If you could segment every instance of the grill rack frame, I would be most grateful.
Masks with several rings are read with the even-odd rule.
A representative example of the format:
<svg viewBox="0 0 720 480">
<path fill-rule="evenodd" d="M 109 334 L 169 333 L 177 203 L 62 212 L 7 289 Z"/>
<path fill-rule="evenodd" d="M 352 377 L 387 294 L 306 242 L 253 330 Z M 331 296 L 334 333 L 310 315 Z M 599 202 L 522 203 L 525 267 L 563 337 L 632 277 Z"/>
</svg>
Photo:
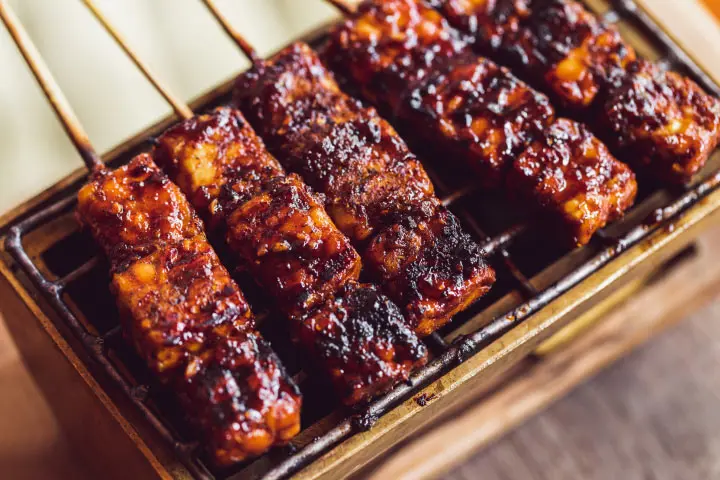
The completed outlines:
<svg viewBox="0 0 720 480">
<path fill-rule="evenodd" d="M 492 237 L 487 236 L 476 224 L 471 224 L 476 238 L 485 239 L 481 244 L 488 254 L 500 259 L 492 264 L 497 267 L 500 261 L 525 297 L 521 304 L 473 333 L 461 336 L 449 345 L 437 333 L 428 340 L 432 350 L 439 353 L 427 366 L 415 372 L 408 383 L 400 385 L 386 395 L 374 401 L 361 413 L 345 419 L 328 432 L 265 472 L 262 478 L 270 479 L 283 478 L 296 473 L 355 433 L 368 429 L 375 420 L 391 409 L 481 350 L 487 343 L 534 314 L 640 242 L 715 191 L 720 187 L 720 170 L 699 183 L 687 189 L 674 201 L 657 212 L 650 221 L 640 223 L 620 237 L 613 239 L 600 236 L 598 241 L 613 243 L 551 287 L 538 291 L 516 266 L 507 248 L 524 230 L 524 226 L 516 225 Z M 98 365 L 123 392 L 165 441 L 171 445 L 187 469 L 197 478 L 213 478 L 213 474 L 198 460 L 198 443 L 178 440 L 178 434 L 166 426 L 148 406 L 148 386 L 131 385 L 108 357 L 105 345 L 121 334 L 119 325 L 101 335 L 92 334 L 78 319 L 62 298 L 63 290 L 73 281 L 91 270 L 97 263 L 96 257 L 55 281 L 46 278 L 23 246 L 23 238 L 34 229 L 61 214 L 70 211 L 75 205 L 75 188 L 67 188 L 63 197 L 27 215 L 8 229 L 5 238 L 5 249 Z M 670 68 L 689 75 L 711 94 L 720 95 L 720 87 L 643 11 L 631 0 L 609 0 L 613 8 L 604 14 L 607 19 L 623 18 L 642 31 L 664 50 L 662 62 Z M 207 108 L 229 90 L 227 85 L 206 96 L 212 101 L 200 101 L 201 109 Z M 443 198 L 443 203 L 452 206 L 473 191 L 453 192 Z M 174 121 L 169 120 L 150 130 L 160 130 Z M 235 478 L 240 472 L 229 473 L 229 478 Z M 130 158 L 128 151 L 118 157 Z"/>
</svg>

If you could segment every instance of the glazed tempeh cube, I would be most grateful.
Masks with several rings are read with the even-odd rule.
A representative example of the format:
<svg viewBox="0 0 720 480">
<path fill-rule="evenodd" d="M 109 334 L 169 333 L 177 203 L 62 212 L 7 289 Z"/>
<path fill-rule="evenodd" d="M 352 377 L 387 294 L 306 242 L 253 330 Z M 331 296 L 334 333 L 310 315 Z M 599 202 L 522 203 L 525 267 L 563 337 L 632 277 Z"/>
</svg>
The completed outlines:
<svg viewBox="0 0 720 480">
<path fill-rule="evenodd" d="M 637 189 L 635 176 L 628 166 L 616 159 L 600 141 L 592 135 L 584 125 L 565 119 L 559 119 L 545 131 L 543 138 L 535 142 L 517 159 L 508 175 L 507 187 L 511 195 L 522 200 L 529 200 L 534 208 L 562 230 L 578 245 L 585 245 L 595 232 L 623 214 L 633 203 Z"/>
<path fill-rule="evenodd" d="M 664 71 L 655 65 L 645 61 L 636 61 L 628 68 L 628 72 L 611 90 L 601 114 L 601 122 L 606 130 L 606 134 L 629 159 L 634 159 L 649 172 L 662 180 L 674 183 L 688 182 L 704 165 L 720 139 L 720 100 L 707 94 L 691 80 L 676 73 Z"/>
<path fill-rule="evenodd" d="M 235 209 L 228 218 L 227 242 L 259 284 L 266 288 L 282 310 L 292 317 L 297 317 L 329 298 L 349 282 L 357 280 L 361 267 L 359 255 L 351 245 L 349 239 L 337 229 L 323 207 L 298 176 L 290 175 L 286 177 L 279 177 L 265 184 L 263 190 Z"/>
<path fill-rule="evenodd" d="M 427 359 L 427 348 L 406 324 L 398 307 L 371 285 L 349 285 L 343 295 L 331 300 L 325 305 L 296 323 L 296 334 L 299 341 L 311 355 L 317 366 L 328 373 L 339 396 L 346 405 L 356 404 L 386 391 L 397 383 L 407 380 L 412 369 L 424 364 Z"/>
<path fill-rule="evenodd" d="M 249 331 L 254 330 L 254 319 L 249 306 L 239 289 L 208 243 L 203 234 L 171 245 L 161 247 L 149 255 L 135 261 L 113 275 L 112 286 L 122 316 L 124 330 L 152 371 L 162 378 L 173 375 L 178 368 L 185 368 L 190 360 L 204 349 L 205 340 L 212 331 L 217 331 L 216 335 L 226 334 L 232 330 Z"/>
<path fill-rule="evenodd" d="M 466 164 L 478 173 L 478 177 L 484 186 L 497 187 L 502 184 L 505 173 L 516 156 L 537 137 L 554 118 L 554 111 L 547 97 L 535 91 L 512 75 L 508 70 L 482 58 L 469 58 L 467 62 L 458 62 L 429 76 L 422 86 L 411 93 L 401 112 L 402 120 L 419 136 L 433 141 L 441 151 Z"/>
<path fill-rule="evenodd" d="M 234 330 L 225 335 L 210 335 L 207 340 L 208 349 L 198 356 L 195 360 L 174 383 L 176 389 L 180 394 L 185 413 L 199 430 L 206 433 L 207 448 L 212 452 L 215 462 L 223 467 L 263 454 L 273 446 L 286 445 L 300 430 L 300 416 L 301 398 L 298 390 L 267 342 L 256 332 L 241 332 Z"/>
<path fill-rule="evenodd" d="M 239 111 L 225 107 L 219 107 L 210 113 L 197 116 L 179 123 L 166 131 L 158 138 L 153 158 L 185 193 L 193 206 L 213 229 L 222 228 L 226 215 L 251 196 L 261 190 L 263 182 L 275 177 L 284 175 L 282 168 L 275 158 L 268 153 L 265 147 Z"/>
<path fill-rule="evenodd" d="M 397 218 L 396 222 L 373 238 L 364 255 L 365 264 L 381 282 L 389 296 L 405 307 L 406 317 L 416 332 L 421 336 L 428 335 L 447 322 L 448 318 L 463 310 L 490 290 L 495 280 L 495 272 L 486 266 L 480 248 L 462 228 L 457 218 L 443 206 L 433 201 L 426 201 L 418 211 Z"/>
<path fill-rule="evenodd" d="M 574 0 L 431 0 L 454 26 L 474 38 L 478 50 L 501 63 L 514 68 L 519 76 L 536 85 L 567 107 L 579 109 L 589 106 L 615 76 L 622 73 L 626 65 L 635 59 L 635 51 L 620 36 L 616 28 L 600 20 L 580 3 Z"/>
<path fill-rule="evenodd" d="M 364 108 L 341 93 L 331 74 L 323 67 L 317 56 L 306 44 L 294 44 L 239 78 L 236 90 L 236 100 L 248 119 L 266 140 L 270 149 L 286 167 L 299 173 L 315 188 L 328 196 L 328 211 L 340 228 L 352 238 L 358 248 L 363 248 L 377 236 L 402 221 L 409 225 L 434 214 L 438 204 L 424 170 L 402 140 L 385 122 L 367 120 L 376 118 L 374 110 Z M 407 266 L 409 270 L 422 272 L 414 276 L 431 285 L 420 289 L 413 282 L 381 285 L 386 293 L 403 308 L 407 321 L 414 327 L 424 325 L 420 334 L 427 334 L 445 324 L 457 310 L 457 305 L 464 305 L 486 292 L 494 280 L 494 272 L 485 263 L 479 248 L 468 237 L 467 242 L 473 245 L 470 262 L 463 253 L 455 257 L 449 249 L 447 256 L 430 270 L 424 253 L 418 252 Z M 446 248 L 443 244 L 447 239 L 441 234 L 421 245 L 422 252 Z M 381 269 L 371 264 L 377 260 L 374 256 L 363 255 L 366 266 L 377 274 Z M 454 288 L 445 288 L 447 278 L 453 278 Z"/>
<path fill-rule="evenodd" d="M 327 57 L 332 68 L 341 72 L 341 79 L 355 79 L 355 87 L 369 100 L 376 105 L 388 105 L 387 110 L 383 107 L 382 111 L 387 114 L 397 110 L 406 94 L 429 74 L 469 48 L 468 44 L 457 30 L 453 29 L 437 11 L 417 0 L 364 1 L 359 7 L 359 11 L 337 29 L 333 39 L 327 46 Z"/>
<path fill-rule="evenodd" d="M 94 174 L 89 181 L 78 193 L 78 217 L 81 223 L 88 228 L 114 267 L 151 253 L 158 245 L 171 244 L 200 235 L 203 231 L 202 224 L 178 187 L 171 182 L 154 163 L 149 155 L 141 155 L 114 171 L 105 170 Z"/>
</svg>

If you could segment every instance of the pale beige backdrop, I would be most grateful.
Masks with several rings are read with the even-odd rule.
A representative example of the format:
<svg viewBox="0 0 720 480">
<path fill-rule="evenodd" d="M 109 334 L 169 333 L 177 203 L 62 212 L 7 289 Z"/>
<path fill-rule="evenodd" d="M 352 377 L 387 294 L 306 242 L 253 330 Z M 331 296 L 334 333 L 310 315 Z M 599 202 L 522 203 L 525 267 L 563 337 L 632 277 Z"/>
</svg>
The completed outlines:
<svg viewBox="0 0 720 480">
<path fill-rule="evenodd" d="M 168 107 L 116 46 L 79 0 L 9 0 L 41 51 L 99 151 L 105 151 L 168 113 Z M 96 0 L 101 7 L 170 87 L 186 100 L 196 96 L 237 72 L 246 65 L 244 58 L 216 25 L 199 0 Z M 0 214 L 53 183 L 81 164 L 4 28 L 0 27 Z M 264 54 L 274 50 L 300 34 L 332 18 L 337 13 L 321 0 L 216 0 L 234 23 Z"/>
</svg>

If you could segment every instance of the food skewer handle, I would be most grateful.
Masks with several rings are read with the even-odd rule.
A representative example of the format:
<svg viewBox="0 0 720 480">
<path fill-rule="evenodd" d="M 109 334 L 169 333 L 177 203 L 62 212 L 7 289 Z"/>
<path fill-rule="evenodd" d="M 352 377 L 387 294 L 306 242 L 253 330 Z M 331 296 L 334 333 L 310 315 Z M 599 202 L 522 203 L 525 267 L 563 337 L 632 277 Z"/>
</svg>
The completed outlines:
<svg viewBox="0 0 720 480">
<path fill-rule="evenodd" d="M 351 0 L 325 0 L 339 10 L 344 16 L 352 16 L 357 12 L 358 2 Z"/>
<path fill-rule="evenodd" d="M 87 167 L 91 171 L 98 171 L 105 168 L 100 158 L 93 148 L 88 136 L 63 93 L 28 34 L 23 27 L 20 21 L 11 9 L 5 0 L 0 0 L 0 15 L 14 41 L 34 75 Z"/>
<path fill-rule="evenodd" d="M 244 37 L 238 30 L 233 27 L 228 19 L 220 10 L 214 0 L 202 0 L 205 5 L 213 15 L 228 35 L 232 38 L 242 51 L 247 58 L 254 64 L 257 64 L 263 62 L 261 58 L 254 47 Z"/>
<path fill-rule="evenodd" d="M 156 76 L 150 68 L 140 57 L 129 44 L 123 35 L 118 31 L 107 17 L 101 11 L 94 0 L 82 0 L 96 18 L 124 51 L 137 67 L 171 106 L 177 115 L 184 119 L 188 119 L 194 116 L 192 109 L 169 90 L 167 86 Z"/>
</svg>

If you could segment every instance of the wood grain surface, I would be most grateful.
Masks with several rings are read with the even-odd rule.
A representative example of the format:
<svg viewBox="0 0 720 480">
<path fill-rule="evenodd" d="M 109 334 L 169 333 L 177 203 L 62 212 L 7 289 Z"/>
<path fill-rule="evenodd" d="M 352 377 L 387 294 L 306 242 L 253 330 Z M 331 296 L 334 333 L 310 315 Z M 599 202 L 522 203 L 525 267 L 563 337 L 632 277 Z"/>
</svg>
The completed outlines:
<svg viewBox="0 0 720 480">
<path fill-rule="evenodd" d="M 446 476 L 448 480 L 474 479 L 493 480 L 524 479 L 552 480 L 605 479 L 644 480 L 707 480 L 720 478 L 720 377 L 717 373 L 720 362 L 720 297 L 708 307 L 694 314 L 687 320 L 605 371 Z"/>
</svg>

